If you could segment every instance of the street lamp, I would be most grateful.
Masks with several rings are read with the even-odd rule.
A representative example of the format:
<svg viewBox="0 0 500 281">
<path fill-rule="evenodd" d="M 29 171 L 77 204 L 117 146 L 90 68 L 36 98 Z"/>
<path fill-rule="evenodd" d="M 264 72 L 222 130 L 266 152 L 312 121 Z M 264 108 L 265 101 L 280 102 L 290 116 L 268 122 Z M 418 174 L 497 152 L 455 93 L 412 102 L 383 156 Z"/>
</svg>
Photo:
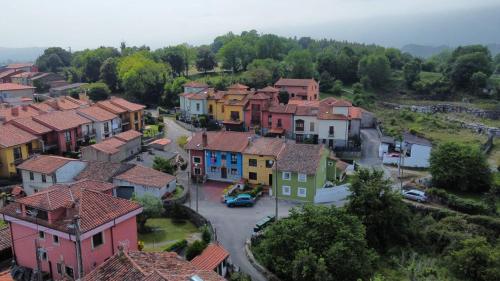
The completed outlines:
<svg viewBox="0 0 500 281">
<path fill-rule="evenodd" d="M 196 195 L 196 212 L 198 212 L 199 195 L 199 191 L 198 180 L 200 175 L 195 173 L 195 181 Z M 199 166 L 200 165 L 199 163 L 195 163 L 195 171 L 196 173 L 196 170 Z"/>
<path fill-rule="evenodd" d="M 274 157 L 274 160 L 272 160 L 275 167 L 274 185 L 275 185 L 274 191 L 275 201 L 275 220 L 279 219 L 278 218 L 278 179 L 277 181 L 278 176 L 277 163 L 278 165 L 277 157 Z"/>
</svg>

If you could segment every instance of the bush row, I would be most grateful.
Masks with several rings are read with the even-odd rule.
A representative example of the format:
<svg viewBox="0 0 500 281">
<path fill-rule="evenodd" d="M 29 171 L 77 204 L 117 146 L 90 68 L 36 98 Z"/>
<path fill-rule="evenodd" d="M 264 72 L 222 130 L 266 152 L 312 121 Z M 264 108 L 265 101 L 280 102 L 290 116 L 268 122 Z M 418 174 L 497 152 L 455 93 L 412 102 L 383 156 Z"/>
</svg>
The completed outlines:
<svg viewBox="0 0 500 281">
<path fill-rule="evenodd" d="M 469 199 L 465 199 L 449 193 L 442 189 L 434 188 L 430 188 L 426 190 L 428 195 L 433 199 L 449 207 L 450 209 L 472 215 L 487 215 L 491 214 L 490 208 L 484 203 Z"/>
</svg>

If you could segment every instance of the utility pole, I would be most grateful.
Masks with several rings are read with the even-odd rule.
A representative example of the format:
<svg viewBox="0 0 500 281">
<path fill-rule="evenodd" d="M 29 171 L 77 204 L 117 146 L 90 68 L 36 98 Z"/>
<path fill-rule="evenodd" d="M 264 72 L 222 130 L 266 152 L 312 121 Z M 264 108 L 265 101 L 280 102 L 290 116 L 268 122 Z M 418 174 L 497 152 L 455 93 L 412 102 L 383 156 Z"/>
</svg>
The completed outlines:
<svg viewBox="0 0 500 281">
<path fill-rule="evenodd" d="M 276 222 L 278 219 L 278 179 L 277 181 L 278 175 L 278 167 L 277 169 L 278 162 L 277 157 L 274 158 L 275 162 L 275 182 L 275 218 Z"/>
<path fill-rule="evenodd" d="M 37 267 L 36 270 L 36 278 L 38 281 L 42 281 L 42 269 L 40 257 L 40 249 L 38 243 L 38 237 L 34 239 L 35 247 L 35 254 Z"/>
<path fill-rule="evenodd" d="M 82 279 L 84 275 L 83 268 L 82 253 L 81 249 L 80 230 L 80 217 L 76 215 L 73 219 L 73 225 L 75 232 L 75 238 L 77 262 L 78 270 L 78 279 Z"/>
</svg>

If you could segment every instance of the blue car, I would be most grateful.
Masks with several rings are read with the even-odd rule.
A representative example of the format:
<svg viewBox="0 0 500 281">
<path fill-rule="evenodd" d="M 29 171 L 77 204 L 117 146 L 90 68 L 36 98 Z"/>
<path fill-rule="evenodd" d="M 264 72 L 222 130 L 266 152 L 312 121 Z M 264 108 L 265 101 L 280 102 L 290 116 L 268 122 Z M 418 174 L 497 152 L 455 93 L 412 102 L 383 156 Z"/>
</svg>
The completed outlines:
<svg viewBox="0 0 500 281">
<path fill-rule="evenodd" d="M 244 206 L 247 207 L 253 206 L 255 203 L 255 199 L 249 194 L 240 194 L 235 197 L 227 197 L 225 202 L 228 207 Z"/>
</svg>

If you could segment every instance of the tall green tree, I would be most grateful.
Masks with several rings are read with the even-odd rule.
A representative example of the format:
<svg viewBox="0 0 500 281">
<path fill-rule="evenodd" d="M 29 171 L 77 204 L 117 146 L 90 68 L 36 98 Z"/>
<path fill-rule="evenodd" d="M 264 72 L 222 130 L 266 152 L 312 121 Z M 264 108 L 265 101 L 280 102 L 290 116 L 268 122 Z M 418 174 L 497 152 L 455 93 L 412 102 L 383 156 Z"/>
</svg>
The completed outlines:
<svg viewBox="0 0 500 281">
<path fill-rule="evenodd" d="M 143 207 L 143 211 L 137 216 L 138 230 L 141 233 L 145 233 L 150 231 L 146 226 L 147 219 L 154 217 L 158 217 L 162 214 L 164 210 L 163 205 L 160 198 L 154 196 L 150 194 L 146 194 L 142 196 L 136 196 L 135 193 L 131 200 L 139 203 Z"/>
<path fill-rule="evenodd" d="M 451 55 L 446 71 L 454 87 L 460 89 L 465 89 L 469 88 L 470 79 L 474 73 L 481 72 L 485 74 L 489 77 L 493 72 L 493 67 L 491 54 L 487 47 L 480 45 L 471 45 L 456 48 Z"/>
<path fill-rule="evenodd" d="M 59 47 L 52 47 L 44 50 L 44 52 L 41 56 L 37 58 L 36 63 L 35 63 L 39 69 L 39 71 L 44 71 L 57 72 L 61 70 L 62 68 L 70 66 L 72 56 L 71 53 Z"/>
<path fill-rule="evenodd" d="M 357 279 L 368 280 L 373 274 L 376 255 L 373 250 L 368 248 L 365 238 L 365 230 L 359 219 L 343 210 L 331 207 L 307 205 L 300 209 L 293 209 L 288 218 L 282 219 L 269 226 L 260 242 L 256 247 L 256 252 L 263 264 L 285 280 L 359 280 Z"/>
<path fill-rule="evenodd" d="M 315 74 L 315 70 L 313 61 L 311 53 L 307 50 L 291 50 L 285 58 L 286 71 L 288 72 L 288 76 L 292 78 L 301 78 L 305 79 L 309 78 L 313 78 Z"/>
<path fill-rule="evenodd" d="M 408 240 L 408 233 L 410 218 L 410 214 L 408 208 L 402 200 L 401 195 L 392 188 L 390 180 L 384 178 L 384 171 L 375 170 L 361 169 L 355 174 L 349 189 L 351 193 L 348 198 L 349 202 L 346 207 L 349 213 L 358 217 L 366 228 L 366 235 L 369 246 L 374 248 L 381 252 L 385 252 L 393 246 L 405 245 Z"/>
<path fill-rule="evenodd" d="M 407 63 L 403 66 L 403 74 L 405 81 L 406 84 L 408 88 L 413 89 L 413 84 L 418 81 L 420 80 L 421 64 L 420 60 L 415 59 Z"/>
<path fill-rule="evenodd" d="M 100 70 L 100 79 L 106 83 L 112 92 L 116 92 L 118 89 L 118 78 L 117 69 L 118 59 L 116 58 L 107 58 L 102 64 Z"/>
<path fill-rule="evenodd" d="M 255 50 L 250 46 L 244 43 L 243 39 L 239 37 L 235 37 L 223 45 L 219 50 L 217 54 L 220 61 L 222 61 L 222 67 L 225 69 L 230 69 L 235 73 L 241 70 L 246 70 L 247 66 L 255 57 Z"/>
<path fill-rule="evenodd" d="M 109 58 L 115 58 L 120 56 L 119 52 L 116 48 L 110 47 L 100 47 L 96 49 L 88 49 L 81 51 L 76 52 L 73 54 L 72 63 L 73 66 L 81 70 L 82 76 L 82 81 L 87 82 L 97 82 L 100 78 L 100 69 L 105 60 Z"/>
<path fill-rule="evenodd" d="M 172 68 L 172 72 L 175 77 L 179 76 L 183 74 L 186 66 L 186 57 L 185 50 L 180 46 L 169 46 L 171 47 L 166 47 L 155 51 L 154 54 L 158 59 L 164 63 L 168 63 Z"/>
<path fill-rule="evenodd" d="M 205 75 L 207 71 L 215 70 L 213 69 L 218 65 L 215 54 L 212 51 L 209 46 L 204 45 L 204 46 L 199 46 L 197 55 L 196 64 L 197 70 L 205 73 Z"/>
<path fill-rule="evenodd" d="M 500 280 L 500 244 L 495 247 L 491 245 L 484 237 L 475 237 L 463 241 L 458 249 L 452 252 L 449 259 L 450 267 L 453 269 L 457 276 L 466 280 L 485 281 L 491 281 Z"/>
<path fill-rule="evenodd" d="M 469 191 L 476 192 L 482 192 L 487 191 L 490 187 L 492 178 L 489 166 L 483 153 L 475 146 L 460 144 L 453 142 L 446 142 L 433 149 L 431 153 L 430 162 L 430 172 L 432 176 L 432 182 L 437 187 L 453 190 Z"/>
<path fill-rule="evenodd" d="M 391 73 L 390 63 L 386 56 L 382 54 L 371 54 L 363 57 L 359 62 L 358 75 L 360 78 L 367 77 L 369 80 L 372 87 L 376 89 L 382 89 L 390 81 Z"/>
<path fill-rule="evenodd" d="M 111 92 L 109 88 L 106 84 L 101 82 L 96 82 L 98 83 L 91 83 L 85 86 L 85 87 L 87 94 L 91 100 L 95 102 L 108 99 Z"/>
<path fill-rule="evenodd" d="M 256 44 L 257 58 L 262 59 L 270 58 L 271 59 L 279 60 L 283 58 L 285 54 L 285 44 L 284 40 L 276 35 L 272 34 L 265 34 L 260 37 Z"/>
</svg>

